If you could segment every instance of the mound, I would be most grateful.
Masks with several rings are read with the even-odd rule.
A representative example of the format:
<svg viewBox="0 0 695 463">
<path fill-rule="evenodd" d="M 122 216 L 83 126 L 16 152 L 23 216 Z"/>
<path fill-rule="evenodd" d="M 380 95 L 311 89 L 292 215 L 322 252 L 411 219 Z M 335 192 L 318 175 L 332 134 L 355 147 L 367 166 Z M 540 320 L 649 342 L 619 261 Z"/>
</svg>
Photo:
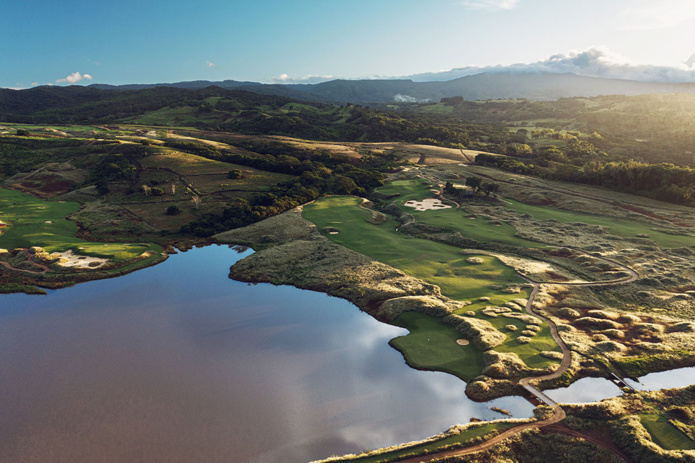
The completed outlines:
<svg viewBox="0 0 695 463">
<path fill-rule="evenodd" d="M 472 344 L 481 351 L 487 351 L 501 344 L 506 340 L 506 336 L 495 328 L 489 321 L 472 318 L 468 318 L 458 315 L 452 314 L 443 318 L 445 322 L 455 327 L 458 332 L 471 341 Z"/>
</svg>

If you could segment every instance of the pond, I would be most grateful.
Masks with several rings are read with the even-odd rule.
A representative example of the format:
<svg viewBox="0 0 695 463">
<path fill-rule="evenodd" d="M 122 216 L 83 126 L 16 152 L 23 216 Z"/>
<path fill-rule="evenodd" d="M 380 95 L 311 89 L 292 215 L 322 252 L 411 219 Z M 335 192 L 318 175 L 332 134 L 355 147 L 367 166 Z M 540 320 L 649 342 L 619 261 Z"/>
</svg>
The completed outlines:
<svg viewBox="0 0 695 463">
<path fill-rule="evenodd" d="M 406 366 L 400 354 L 388 346 L 389 339 L 404 334 L 405 330 L 378 322 L 348 302 L 319 293 L 264 284 L 250 285 L 228 279 L 229 266 L 252 251 L 211 245 L 175 255 L 162 264 L 115 279 L 98 281 L 50 292 L 47 296 L 0 295 L 0 462 L 28 462 L 162 461 L 173 462 L 299 462 L 424 438 L 475 417 L 485 419 L 503 418 L 492 405 L 512 411 L 515 417 L 530 417 L 533 407 L 517 396 L 483 404 L 470 401 L 464 394 L 465 383 L 444 373 L 415 371 Z"/>
<path fill-rule="evenodd" d="M 567 387 L 543 391 L 550 397 L 559 403 L 586 403 L 598 401 L 622 395 L 622 391 L 617 385 L 605 378 L 582 378 Z M 663 389 L 681 388 L 695 384 L 695 366 L 676 369 L 648 374 L 638 378 L 637 382 L 626 378 L 626 383 L 640 391 L 653 391 Z"/>
</svg>

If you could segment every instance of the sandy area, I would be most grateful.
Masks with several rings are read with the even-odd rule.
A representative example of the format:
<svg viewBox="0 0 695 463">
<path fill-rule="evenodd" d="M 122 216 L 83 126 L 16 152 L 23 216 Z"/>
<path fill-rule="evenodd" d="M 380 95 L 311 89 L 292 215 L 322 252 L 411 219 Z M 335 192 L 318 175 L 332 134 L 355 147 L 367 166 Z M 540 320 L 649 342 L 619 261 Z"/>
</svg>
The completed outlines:
<svg viewBox="0 0 695 463">
<path fill-rule="evenodd" d="M 414 208 L 418 211 L 435 210 L 451 208 L 451 206 L 443 204 L 441 200 L 433 198 L 427 198 L 421 201 L 410 200 L 404 203 L 404 205 L 410 207 Z"/>
<path fill-rule="evenodd" d="M 50 257 L 52 258 L 57 257 L 61 258 L 57 265 L 65 267 L 84 268 L 97 269 L 109 262 L 109 259 L 105 259 L 87 256 L 75 255 L 71 250 L 67 250 L 69 251 L 52 253 Z"/>
<path fill-rule="evenodd" d="M 455 342 L 457 342 L 457 344 L 463 346 L 468 345 L 471 343 L 466 339 L 459 339 Z"/>
</svg>

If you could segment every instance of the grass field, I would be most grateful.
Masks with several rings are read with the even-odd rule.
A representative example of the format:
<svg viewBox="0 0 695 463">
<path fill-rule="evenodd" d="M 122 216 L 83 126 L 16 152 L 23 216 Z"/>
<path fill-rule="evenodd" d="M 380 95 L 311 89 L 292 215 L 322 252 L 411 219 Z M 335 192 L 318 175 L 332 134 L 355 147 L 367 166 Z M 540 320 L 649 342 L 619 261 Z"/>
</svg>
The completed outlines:
<svg viewBox="0 0 695 463">
<path fill-rule="evenodd" d="M 513 269 L 502 264 L 498 259 L 487 256 L 477 256 L 487 261 L 485 265 L 470 264 L 465 260 L 471 255 L 462 255 L 459 248 L 423 239 L 412 238 L 395 231 L 399 223 L 389 217 L 385 224 L 374 225 L 365 221 L 371 217 L 370 211 L 359 208 L 360 199 L 348 196 L 335 196 L 322 199 L 304 208 L 304 217 L 317 225 L 319 229 L 334 242 L 367 255 L 416 277 L 440 286 L 444 294 L 453 299 L 460 300 L 469 300 L 495 293 L 488 287 L 493 284 L 524 283 L 515 273 Z M 337 229 L 340 233 L 333 235 L 325 233 L 326 226 Z M 526 294 L 516 294 L 515 298 L 528 296 Z"/>
<path fill-rule="evenodd" d="M 389 343 L 404 355 L 408 364 L 417 369 L 435 370 L 447 372 L 467 381 L 477 377 L 485 366 L 482 357 L 482 353 L 470 345 L 462 346 L 455 343 L 461 336 L 453 327 L 443 324 L 439 319 L 421 313 L 407 312 L 399 316 L 394 324 L 409 330 L 410 334 L 392 339 Z"/>
<path fill-rule="evenodd" d="M 473 220 L 465 210 L 465 203 L 461 209 L 447 209 L 420 212 L 402 205 L 407 200 L 419 200 L 433 196 L 427 182 L 420 179 L 394 181 L 378 190 L 386 194 L 402 194 L 397 200 L 402 209 L 413 215 L 418 222 L 459 231 L 464 237 L 483 242 L 497 242 L 509 245 L 529 248 L 545 246 L 540 243 L 515 236 L 516 232 L 513 226 L 479 217 Z M 530 205 L 518 201 L 505 199 L 506 206 L 521 214 L 530 214 L 534 219 L 543 221 L 556 220 L 563 223 L 583 222 L 588 224 L 608 227 L 611 234 L 627 238 L 635 238 L 639 235 L 647 235 L 660 246 L 668 248 L 687 246 L 695 246 L 695 237 L 670 234 L 653 229 L 654 225 L 638 221 L 565 210 L 554 207 Z"/>
<path fill-rule="evenodd" d="M 50 252 L 59 252 L 71 250 L 76 254 L 119 260 L 124 260 L 136 257 L 146 251 L 162 252 L 161 246 L 144 243 L 127 244 L 123 243 L 98 243 L 85 241 L 75 237 L 78 230 L 75 223 L 66 219 L 66 216 L 80 209 L 78 203 L 45 201 L 21 192 L 0 188 L 0 219 L 8 225 L 0 230 L 0 248 L 9 249 L 39 246 Z"/>
<path fill-rule="evenodd" d="M 563 223 L 582 222 L 589 224 L 608 227 L 610 233 L 622 237 L 633 238 L 641 234 L 647 235 L 661 247 L 669 248 L 687 246 L 695 246 L 695 237 L 676 235 L 653 230 L 654 226 L 643 222 L 613 217 L 609 217 L 559 209 L 555 207 L 531 205 L 508 199 L 509 207 L 522 214 L 528 214 L 539 220 L 556 220 Z"/>
<path fill-rule="evenodd" d="M 682 432 L 670 423 L 665 416 L 659 413 L 653 414 L 639 414 L 641 423 L 648 432 L 655 443 L 666 450 L 695 450 L 695 443 Z"/>
<path fill-rule="evenodd" d="M 523 280 L 516 275 L 515 271 L 494 257 L 481 255 L 484 264 L 472 264 L 466 261 L 471 255 L 463 255 L 458 248 L 427 240 L 409 237 L 396 231 L 397 223 L 390 216 L 385 224 L 376 225 L 366 222 L 371 216 L 370 212 L 359 207 L 361 199 L 348 196 L 337 196 L 320 199 L 304 208 L 304 217 L 316 224 L 319 230 L 332 241 L 399 269 L 410 275 L 439 286 L 444 295 L 459 301 L 474 301 L 472 305 L 464 307 L 461 312 L 472 310 L 477 312 L 492 304 L 501 305 L 516 298 L 528 298 L 529 292 L 523 288 L 520 293 L 510 294 L 489 287 L 492 285 L 523 284 Z M 414 365 L 435 368 L 438 363 L 443 371 L 451 371 L 464 379 L 474 377 L 473 365 L 479 365 L 480 358 L 473 355 L 467 361 L 470 365 L 452 367 L 453 362 L 462 360 L 461 352 L 470 352 L 456 344 L 450 326 L 439 320 L 414 317 L 397 321 L 412 332 L 412 338 L 405 337 L 394 343 Z M 527 344 L 522 345 L 515 342 L 524 325 L 514 320 L 502 317 L 489 318 L 479 314 L 507 335 L 507 341 L 497 349 L 503 352 L 508 351 L 516 352 L 530 367 L 544 367 L 558 362 L 538 356 L 541 351 L 558 349 L 546 327 Z M 428 349 L 441 348 L 439 353 L 419 353 L 427 333 L 432 344 Z M 507 324 L 518 324 L 519 329 L 511 334 L 503 330 Z M 481 297 L 491 297 L 490 301 L 483 302 L 475 301 Z M 339 234 L 331 234 L 326 231 L 326 227 L 337 230 Z M 431 333 L 439 332 L 434 342 Z"/>
<path fill-rule="evenodd" d="M 384 463 L 399 460 L 409 456 L 423 455 L 438 450 L 449 447 L 464 447 L 472 440 L 486 435 L 495 430 L 502 432 L 516 425 L 515 423 L 495 422 L 497 423 L 488 423 L 468 429 L 458 434 L 440 439 L 435 441 L 386 452 L 375 455 L 342 460 L 357 463 Z"/>
<path fill-rule="evenodd" d="M 543 244 L 517 237 L 515 228 L 508 224 L 495 222 L 481 217 L 471 218 L 471 214 L 464 209 L 455 208 L 424 211 L 419 211 L 403 205 L 408 200 L 420 200 L 433 196 L 427 183 L 421 179 L 394 181 L 380 188 L 380 192 L 391 195 L 397 193 L 402 195 L 396 200 L 401 208 L 415 217 L 418 222 L 458 231 L 465 237 L 482 242 L 497 242 L 508 245 L 530 248 L 545 246 Z"/>
</svg>

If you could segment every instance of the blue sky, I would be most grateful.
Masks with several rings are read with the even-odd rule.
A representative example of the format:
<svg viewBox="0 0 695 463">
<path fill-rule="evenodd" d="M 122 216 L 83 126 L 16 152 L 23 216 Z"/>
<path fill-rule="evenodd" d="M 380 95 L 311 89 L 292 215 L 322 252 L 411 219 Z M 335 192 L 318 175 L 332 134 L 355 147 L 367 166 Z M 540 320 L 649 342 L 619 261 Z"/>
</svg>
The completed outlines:
<svg viewBox="0 0 695 463">
<path fill-rule="evenodd" d="M 4 0 L 0 13 L 0 87 L 25 88 L 39 84 L 146 83 L 225 79 L 273 82 L 313 81 L 313 76 L 350 78 L 403 76 L 470 66 L 487 66 L 545 62 L 552 55 L 575 56 L 577 51 L 600 50 L 591 63 L 574 58 L 573 65 L 591 67 L 598 59 L 602 65 L 653 65 L 695 72 L 695 68 L 682 64 L 695 54 L 695 1 L 689 0 L 553 0 L 256 0 L 141 1 L 99 2 L 80 0 Z"/>
</svg>

